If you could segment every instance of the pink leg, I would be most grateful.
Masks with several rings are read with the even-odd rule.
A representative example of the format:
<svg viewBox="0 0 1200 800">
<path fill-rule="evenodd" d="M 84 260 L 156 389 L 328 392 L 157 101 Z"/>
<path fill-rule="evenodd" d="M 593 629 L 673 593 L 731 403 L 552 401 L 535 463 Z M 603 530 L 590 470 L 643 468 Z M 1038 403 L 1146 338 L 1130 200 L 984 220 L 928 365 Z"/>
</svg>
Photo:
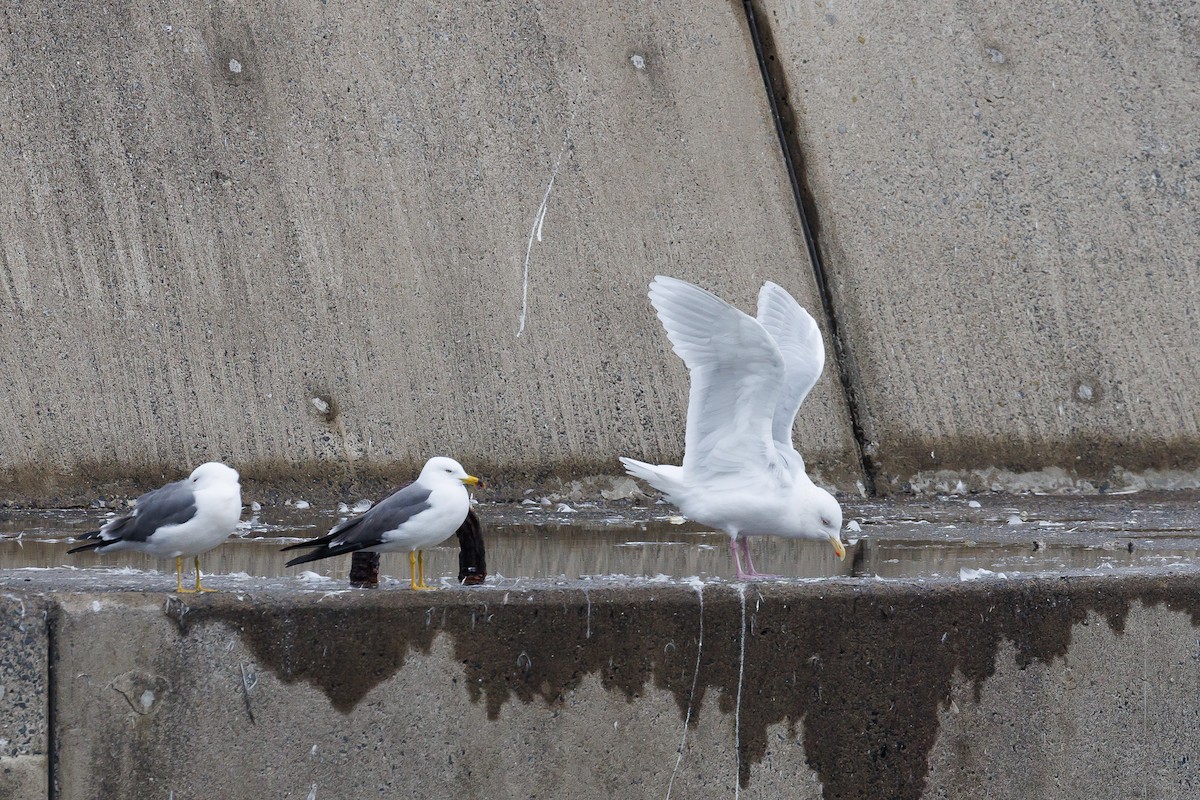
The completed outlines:
<svg viewBox="0 0 1200 800">
<path fill-rule="evenodd" d="M 749 549 L 747 537 L 742 536 L 738 541 L 739 549 L 748 567 L 748 574 L 757 577 L 758 573 L 753 564 Z"/>
<path fill-rule="evenodd" d="M 735 563 L 737 579 L 741 581 L 752 579 L 753 575 L 743 571 L 739 555 L 740 543 L 736 534 L 734 534 L 730 542 L 730 550 Z"/>
<path fill-rule="evenodd" d="M 739 546 L 749 568 L 748 577 L 765 578 L 777 578 L 781 576 L 767 574 L 758 572 L 754 566 L 750 554 L 748 542 L 748 537 L 742 536 L 738 541 Z"/>
</svg>

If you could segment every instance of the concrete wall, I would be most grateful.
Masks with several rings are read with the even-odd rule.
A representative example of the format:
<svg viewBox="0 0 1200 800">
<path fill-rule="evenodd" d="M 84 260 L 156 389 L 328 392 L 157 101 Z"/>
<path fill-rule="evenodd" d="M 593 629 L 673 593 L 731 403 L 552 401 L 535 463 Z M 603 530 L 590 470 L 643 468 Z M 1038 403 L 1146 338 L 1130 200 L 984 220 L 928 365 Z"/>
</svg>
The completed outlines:
<svg viewBox="0 0 1200 800">
<path fill-rule="evenodd" d="M 797 3 L 763 0 L 763 16 L 769 20 L 819 225 L 822 255 L 855 369 L 867 449 L 876 462 L 881 486 L 896 486 L 919 471 L 997 467 L 1027 470 L 1051 465 L 1100 478 L 1116 464 L 1131 470 L 1197 467 L 1200 419 L 1190 386 L 1200 385 L 1200 152 L 1195 134 L 1200 106 L 1200 7 L 1194 2 L 1009 4 L 942 2 L 899 8 L 869 2 Z"/>
<path fill-rule="evenodd" d="M 7 177 L 0 187 L 0 455 L 4 496 L 53 502 L 81 498 L 118 474 L 151 483 L 206 458 L 226 458 L 265 483 L 326 481 L 403 471 L 439 451 L 515 486 L 559 475 L 615 471 L 615 456 L 679 457 L 687 382 L 643 296 L 658 271 L 696 280 L 748 308 L 762 279 L 779 280 L 815 311 L 821 305 L 745 12 L 739 3 L 620 3 L 541 7 L 513 1 L 428 7 L 371 1 L 295 4 L 176 1 L 93 5 L 42 0 L 6 10 L 0 30 L 0 152 Z M 944 3 L 892 10 L 868 3 L 762 3 L 754 5 L 784 110 L 847 359 L 851 401 L 830 368 L 803 413 L 796 439 L 821 478 L 844 488 L 874 477 L 880 489 L 902 488 L 923 470 L 1050 467 L 1101 478 L 1113 468 L 1195 467 L 1199 426 L 1189 389 L 1200 378 L 1196 119 L 1200 100 L 1195 3 L 1022 6 Z"/>
<path fill-rule="evenodd" d="M 19 800 L 48 798 L 50 709 L 49 668 L 49 604 L 38 598 L 23 594 L 0 592 L 0 797 Z"/>
<path fill-rule="evenodd" d="M 274 797 L 426 796 L 591 798 L 732 796 L 822 798 L 1194 797 L 1198 774 L 1196 622 L 1200 613 L 1200 583 L 1192 574 L 1170 577 L 1078 578 L 929 585 L 874 582 L 691 588 L 684 586 L 494 589 L 480 591 L 226 594 L 186 600 L 144 593 L 67 593 L 22 599 L 50 607 L 31 621 L 53 644 L 49 677 L 38 686 L 50 698 L 55 798 Z M 44 785 L 32 781 L 18 798 L 45 798 Z"/>
<path fill-rule="evenodd" d="M 453 454 L 483 474 L 619 471 L 617 453 L 671 459 L 681 450 L 687 381 L 644 296 L 650 277 L 661 272 L 696 279 L 749 308 L 765 278 L 781 282 L 812 308 L 819 304 L 741 9 L 722 1 L 535 8 L 524 2 L 426 6 L 368 1 L 330 4 L 120 3 L 102 9 L 65 2 L 33 3 L 8 11 L 0 36 L 9 94 L 0 122 L 7 179 L 0 191 L 0 328 L 5 375 L 0 391 L 0 463 L 34 492 L 61 473 L 64 490 L 139 468 L 152 477 L 209 458 L 227 458 L 251 475 L 277 479 L 418 464 L 433 453 Z M 801 427 L 816 466 L 845 481 L 858 469 L 839 387 L 825 378 Z"/>
</svg>

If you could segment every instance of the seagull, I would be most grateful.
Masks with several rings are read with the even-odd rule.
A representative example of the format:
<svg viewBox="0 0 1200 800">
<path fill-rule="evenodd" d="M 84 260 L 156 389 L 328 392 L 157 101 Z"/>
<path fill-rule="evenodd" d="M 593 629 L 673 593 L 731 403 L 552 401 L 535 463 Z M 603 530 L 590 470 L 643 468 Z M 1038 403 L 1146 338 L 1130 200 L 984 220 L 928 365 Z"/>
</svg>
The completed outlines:
<svg viewBox="0 0 1200 800">
<path fill-rule="evenodd" d="M 413 590 L 430 590 L 424 579 L 423 549 L 437 544 L 454 534 L 467 517 L 471 502 L 465 486 L 482 485 L 478 478 L 471 475 L 454 459 L 439 456 L 430 458 L 415 481 L 403 487 L 361 515 L 341 522 L 324 537 L 288 546 L 282 550 L 312 547 L 317 549 L 287 562 L 287 567 L 345 553 L 363 550 L 376 552 L 409 551 L 410 583 Z"/>
<path fill-rule="evenodd" d="M 89 543 L 70 549 L 69 554 L 91 549 L 99 553 L 134 550 L 160 558 L 175 558 L 177 570 L 177 593 L 190 593 L 216 591 L 202 586 L 198 555 L 216 547 L 227 538 L 237 525 L 241 512 L 241 498 L 239 476 L 236 470 L 220 462 L 207 462 L 195 468 L 187 478 L 167 484 L 137 497 L 132 513 L 112 519 L 99 529 L 77 537 Z M 182 583 L 182 559 L 186 555 L 194 558 L 195 589 L 184 589 Z"/>
<path fill-rule="evenodd" d="M 756 571 L 750 557 L 747 536 L 766 535 L 830 541 L 839 560 L 846 556 L 840 537 L 842 511 L 834 497 L 809 479 L 802 458 L 792 445 L 792 428 L 798 409 L 824 369 L 824 345 L 815 321 L 781 286 L 765 282 L 758 297 L 758 317 L 754 319 L 715 295 L 691 283 L 659 275 L 651 282 L 649 295 L 676 353 L 687 365 L 691 380 L 682 465 L 653 465 L 625 457 L 619 458 L 629 474 L 654 486 L 688 518 L 727 532 L 738 580 L 768 577 Z M 749 571 L 743 571 L 741 556 L 745 558 Z"/>
</svg>

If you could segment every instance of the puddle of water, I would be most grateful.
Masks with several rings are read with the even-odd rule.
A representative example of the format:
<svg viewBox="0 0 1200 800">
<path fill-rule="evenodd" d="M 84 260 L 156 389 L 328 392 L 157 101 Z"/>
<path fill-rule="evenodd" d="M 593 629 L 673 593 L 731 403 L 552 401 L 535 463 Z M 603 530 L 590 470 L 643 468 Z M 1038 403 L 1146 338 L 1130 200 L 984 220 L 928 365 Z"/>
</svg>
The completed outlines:
<svg viewBox="0 0 1200 800">
<path fill-rule="evenodd" d="M 662 521 L 619 526 L 512 524 L 488 527 L 486 538 L 488 574 L 516 578 L 578 578 L 595 575 L 649 577 L 733 577 L 726 534 L 690 531 Z M 306 570 L 342 581 L 348 579 L 350 556 L 336 557 L 289 568 L 284 563 L 297 554 L 280 552 L 281 546 L 299 536 L 313 536 L 316 530 L 277 530 L 266 536 L 254 532 L 233 538 L 201 558 L 204 573 L 226 574 L 245 573 L 254 577 L 298 576 Z M 25 567 L 130 568 L 141 570 L 173 571 L 173 561 L 157 560 L 135 552 L 66 555 L 68 533 L 45 528 L 25 532 L 18 541 L 12 533 L 0 538 L 0 569 Z M 838 562 L 831 548 L 818 543 L 765 540 L 752 543 L 756 566 L 765 571 L 772 569 L 792 576 L 811 577 L 849 574 L 849 562 Z M 458 541 L 452 537 L 446 544 L 425 551 L 427 576 L 453 576 L 458 574 Z M 381 556 L 380 574 L 408 578 L 408 554 L 388 553 Z"/>
<path fill-rule="evenodd" d="M 862 566 L 853 574 L 889 578 L 958 578 L 967 570 L 985 570 L 1006 575 L 1156 566 L 1160 566 L 1200 555 L 1200 548 L 1164 552 L 1159 549 L 1130 552 L 1121 546 L 1040 543 L 1036 551 L 1031 543 L 953 543 L 939 544 L 925 541 L 882 540 L 864 539 L 861 544 L 865 551 L 861 560 Z"/>
<path fill-rule="evenodd" d="M 1168 566 L 1200 560 L 1200 534 L 1193 523 L 1194 498 L 1135 504 L 1128 499 L 1035 500 L 1018 508 L 1007 496 L 976 508 L 964 501 L 891 503 L 863 502 L 847 508 L 847 517 L 861 523 L 861 538 L 841 563 L 826 544 L 762 537 L 751 542 L 757 568 L 795 578 L 850 576 L 894 578 L 958 578 L 964 569 L 1014 574 Z M 668 507 L 605 508 L 580 504 L 577 514 L 559 513 L 538 507 L 483 506 L 489 574 L 508 578 L 569 579 L 596 576 L 734 578 L 727 537 L 692 523 L 670 524 Z M 262 578 L 299 577 L 304 571 L 345 582 L 351 561 L 347 555 L 290 568 L 283 565 L 293 554 L 279 552 L 284 544 L 323 534 L 341 518 L 334 510 L 281 508 L 246 514 L 235 536 L 202 558 L 204 573 Z M 171 574 L 174 564 L 133 553 L 67 555 L 71 537 L 95 528 L 107 518 L 104 510 L 0 511 L 0 569 L 67 567 L 99 575 L 118 567 Z M 445 545 L 426 551 L 428 577 L 457 575 L 457 541 L 452 537 Z M 380 573 L 407 580 L 407 554 L 384 554 Z"/>
</svg>

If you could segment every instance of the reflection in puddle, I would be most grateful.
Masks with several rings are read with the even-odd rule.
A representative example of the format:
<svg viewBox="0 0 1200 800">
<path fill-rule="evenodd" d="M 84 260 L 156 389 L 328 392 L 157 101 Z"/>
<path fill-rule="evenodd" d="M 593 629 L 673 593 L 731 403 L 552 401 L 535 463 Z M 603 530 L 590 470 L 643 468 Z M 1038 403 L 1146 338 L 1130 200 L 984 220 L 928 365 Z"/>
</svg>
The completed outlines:
<svg viewBox="0 0 1200 800">
<path fill-rule="evenodd" d="M 732 566 L 725 534 L 692 530 L 660 522 L 625 523 L 626 527 L 613 524 L 603 526 L 514 524 L 489 526 L 486 535 L 488 574 L 527 578 L 564 577 L 570 579 L 596 575 L 732 577 Z M 256 532 L 234 537 L 201 558 L 205 574 L 245 574 L 255 577 L 300 576 L 305 570 L 340 580 L 348 579 L 350 556 L 335 557 L 291 568 L 283 566 L 292 554 L 280 552 L 280 548 L 298 536 L 312 536 L 324 530 L 276 529 L 264 536 Z M 173 563 L 130 552 L 66 555 L 68 530 L 25 531 L 18 542 L 10 533 L 0 540 L 0 568 L 29 567 L 128 567 L 140 570 L 172 571 Z M 753 542 L 756 565 L 794 576 L 812 577 L 847 574 L 850 561 L 839 563 L 830 548 L 818 542 L 807 543 L 767 540 Z M 445 545 L 425 551 L 427 575 L 452 576 L 458 573 L 458 547 L 453 537 Z M 379 570 L 383 575 L 408 576 L 407 554 L 384 553 Z"/>
<path fill-rule="evenodd" d="M 1166 512 L 1158 518 L 1112 505 L 1089 518 L 1026 518 L 998 502 L 984 509 L 961 502 L 956 505 L 892 507 L 862 503 L 857 509 L 862 532 L 845 532 L 845 537 L 862 536 L 840 563 L 826 544 L 765 537 L 751 541 L 755 562 L 761 570 L 796 578 L 848 576 L 895 578 L 965 578 L 993 573 L 1013 574 L 1167 566 L 1196 560 L 1200 553 L 1200 536 Z M 485 524 L 489 575 L 510 578 L 577 578 L 596 576 L 733 578 L 727 536 L 668 516 L 669 507 L 603 509 L 579 504 L 578 513 L 514 506 L 481 506 Z M 325 533 L 342 516 L 331 510 L 285 507 L 249 512 L 230 541 L 201 558 L 204 573 L 258 578 L 291 577 L 346 581 L 351 559 L 344 556 L 287 569 L 283 544 Z M 174 564 L 133 553 L 66 555 L 70 538 L 97 527 L 106 519 L 104 511 L 0 511 L 0 569 L 66 567 L 99 573 L 116 568 L 171 573 Z M 426 551 L 427 575 L 456 576 L 458 569 L 457 541 L 452 537 L 445 545 Z M 408 570 L 407 554 L 385 554 L 380 574 L 405 578 Z"/>
</svg>

